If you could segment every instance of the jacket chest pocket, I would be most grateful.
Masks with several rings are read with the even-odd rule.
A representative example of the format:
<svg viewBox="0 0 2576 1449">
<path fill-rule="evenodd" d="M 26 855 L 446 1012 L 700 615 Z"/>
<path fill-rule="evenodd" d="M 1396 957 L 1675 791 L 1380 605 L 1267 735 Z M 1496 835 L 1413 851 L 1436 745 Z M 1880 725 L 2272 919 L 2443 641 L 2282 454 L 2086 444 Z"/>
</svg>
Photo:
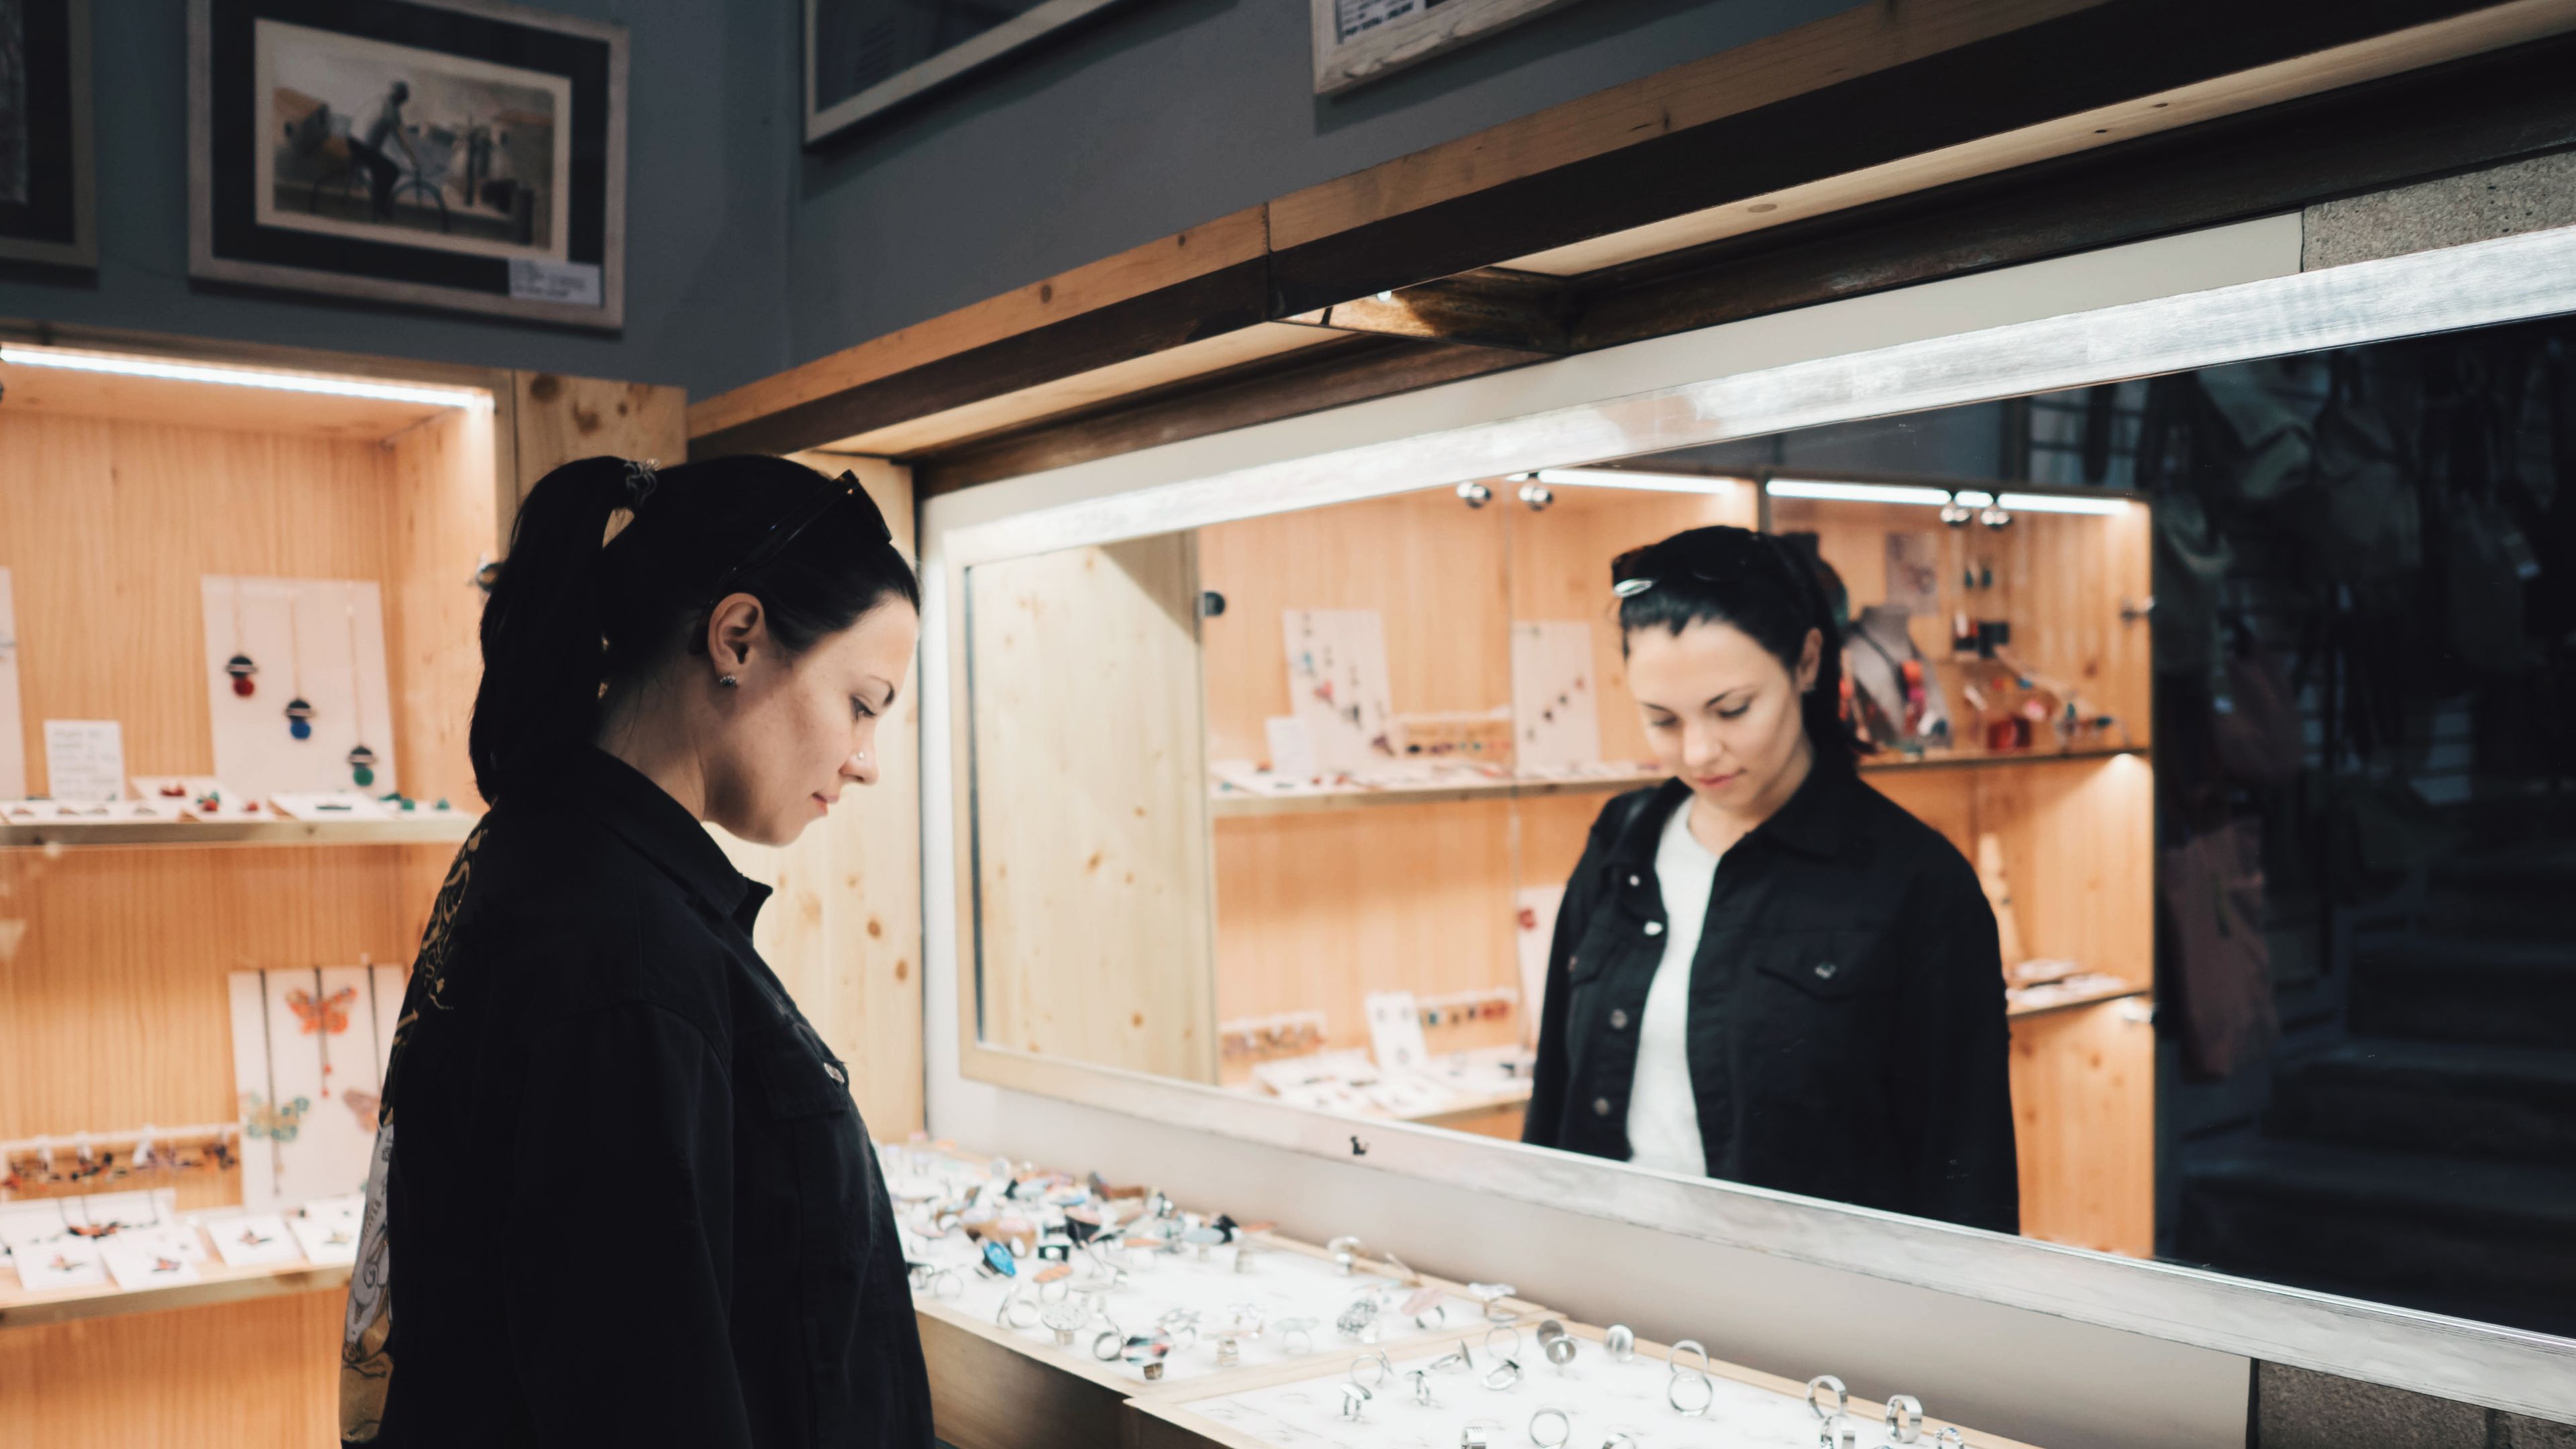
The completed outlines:
<svg viewBox="0 0 2576 1449">
<path fill-rule="evenodd" d="M 770 1135 L 784 1147 L 781 1166 L 793 1173 L 798 1257 L 801 1262 L 856 1261 L 863 1256 L 867 1221 L 868 1147 L 848 1088 L 848 1070 L 802 1022 L 792 1021 L 744 1042 L 742 1049 L 760 1083 Z"/>
<path fill-rule="evenodd" d="M 1753 970 L 1754 1010 L 1762 1035 L 1778 1043 L 1808 1043 L 1822 1035 L 1838 1035 L 1856 1047 L 1875 1034 L 1885 1001 L 1896 990 L 1896 963 L 1881 931 L 1834 929 L 1780 931 L 1747 944 L 1746 953 Z"/>
</svg>

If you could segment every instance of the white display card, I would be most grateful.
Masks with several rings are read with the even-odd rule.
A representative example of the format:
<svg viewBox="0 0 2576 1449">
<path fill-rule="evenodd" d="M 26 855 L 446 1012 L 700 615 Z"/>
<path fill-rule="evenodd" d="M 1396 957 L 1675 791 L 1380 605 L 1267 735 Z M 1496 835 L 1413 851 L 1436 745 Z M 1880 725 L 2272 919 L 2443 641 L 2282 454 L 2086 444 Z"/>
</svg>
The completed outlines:
<svg viewBox="0 0 2576 1449">
<path fill-rule="evenodd" d="M 1363 1002 L 1375 1060 L 1383 1073 L 1409 1072 L 1425 1064 L 1429 1058 L 1416 997 L 1410 992 L 1368 993 Z"/>
<path fill-rule="evenodd" d="M 14 608 L 11 572 L 7 567 L 0 567 L 0 799 L 16 800 L 27 795 L 26 765 L 19 677 L 19 643 Z"/>
<path fill-rule="evenodd" d="M 403 967 L 382 965 L 234 972 L 230 984 L 235 1074 L 244 1129 L 242 1181 L 244 1205 L 257 1213 L 363 1191 L 376 1127 L 384 1069 L 405 981 Z"/>
<path fill-rule="evenodd" d="M 1517 770 L 1525 774 L 1601 763 L 1597 686 L 1591 625 L 1583 621 L 1516 621 L 1511 628 L 1511 658 Z"/>
<path fill-rule="evenodd" d="M 395 741 L 379 588 L 373 581 L 206 576 L 200 580 L 215 774 L 251 798 L 346 790 L 379 796 L 396 791 Z M 310 737 L 294 739 L 285 709 L 298 696 L 313 707 Z M 226 666 L 237 654 L 254 661 L 250 696 L 238 695 Z M 372 780 L 360 786 L 346 756 L 361 742 L 373 753 Z"/>
<path fill-rule="evenodd" d="M 1675 1375 L 1659 1351 L 1640 1351 L 1624 1363 L 1614 1363 L 1599 1343 L 1578 1338 L 1576 1359 L 1562 1367 L 1549 1364 L 1525 1325 L 1516 1359 L 1523 1371 L 1515 1386 L 1499 1390 L 1484 1388 L 1480 1374 L 1496 1360 L 1481 1331 L 1451 1334 L 1407 1352 L 1391 1353 L 1396 1372 L 1377 1387 L 1356 1421 L 1342 1418 L 1347 1368 L 1309 1380 L 1252 1389 L 1188 1404 L 1186 1409 L 1264 1442 L 1318 1449 L 1418 1449 L 1459 1444 L 1461 1429 L 1480 1418 L 1503 1426 L 1489 1436 L 1496 1445 L 1528 1446 L 1530 1421 L 1543 1408 L 1555 1408 L 1569 1418 L 1568 1449 L 1589 1449 L 1622 1432 L 1639 1446 L 1725 1445 L 1729 1449 L 1814 1449 L 1821 1423 L 1801 1398 L 1720 1376 L 1707 1378 L 1711 1401 L 1704 1413 L 1690 1417 L 1674 1410 L 1667 1398 Z M 1429 1405 L 1416 1402 L 1407 1375 L 1456 1350 L 1463 1341 L 1474 1356 L 1475 1372 L 1431 1372 Z M 1851 1420 L 1864 1446 L 1884 1439 L 1883 1425 Z M 1696 1382 L 1679 1392 L 1694 1407 L 1701 1393 Z M 1494 1347 L 1509 1349 L 1500 1333 Z"/>
<path fill-rule="evenodd" d="M 1283 610 L 1289 692 L 1294 717 L 1304 725 L 1316 772 L 1358 772 L 1395 759 L 1390 733 L 1393 714 L 1382 617 L 1378 610 Z"/>
<path fill-rule="evenodd" d="M 120 1289 L 128 1291 L 202 1281 L 195 1263 L 175 1248 L 156 1238 L 128 1239 L 121 1235 L 105 1242 L 101 1249 L 102 1260 Z"/>
<path fill-rule="evenodd" d="M 1272 773 L 1286 780 L 1310 780 L 1320 773 L 1313 742 L 1302 719 L 1294 715 L 1266 717 L 1265 732 Z"/>
<path fill-rule="evenodd" d="M 287 1223 L 307 1259 L 316 1264 L 354 1264 L 359 1234 L 358 1219 L 335 1213 L 316 1216 L 311 1214 L 287 1218 Z"/>
<path fill-rule="evenodd" d="M 274 1213 L 251 1213 L 208 1222 L 205 1229 L 223 1260 L 230 1267 L 263 1266 L 303 1261 L 301 1247 L 283 1219 Z"/>
<path fill-rule="evenodd" d="M 112 720 L 47 720 L 43 724 L 46 754 L 48 795 L 59 803 L 89 805 L 122 799 L 125 779 L 120 723 Z"/>
</svg>

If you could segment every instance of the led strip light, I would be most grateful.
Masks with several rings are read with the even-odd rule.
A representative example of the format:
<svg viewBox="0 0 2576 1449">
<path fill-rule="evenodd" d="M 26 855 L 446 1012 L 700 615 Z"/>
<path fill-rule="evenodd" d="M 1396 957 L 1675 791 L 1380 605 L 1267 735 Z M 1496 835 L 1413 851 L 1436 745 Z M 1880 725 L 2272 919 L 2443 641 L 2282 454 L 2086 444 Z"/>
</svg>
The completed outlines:
<svg viewBox="0 0 2576 1449">
<path fill-rule="evenodd" d="M 122 355 L 66 351 L 15 344 L 0 344 L 0 364 L 59 369 L 92 373 L 470 409 L 489 409 L 492 403 L 488 394 L 478 390 L 428 387 L 336 377 L 259 371 Z"/>
</svg>

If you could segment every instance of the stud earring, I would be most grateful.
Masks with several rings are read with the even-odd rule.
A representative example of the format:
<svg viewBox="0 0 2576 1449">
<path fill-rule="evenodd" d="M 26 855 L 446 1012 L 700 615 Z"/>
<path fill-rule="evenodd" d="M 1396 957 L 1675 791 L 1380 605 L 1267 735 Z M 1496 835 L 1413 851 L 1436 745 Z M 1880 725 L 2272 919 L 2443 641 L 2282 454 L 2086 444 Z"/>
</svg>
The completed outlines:
<svg viewBox="0 0 2576 1449">
<path fill-rule="evenodd" d="M 729 674 L 719 677 L 720 686 L 728 688 L 737 687 L 739 682 L 736 676 Z"/>
</svg>

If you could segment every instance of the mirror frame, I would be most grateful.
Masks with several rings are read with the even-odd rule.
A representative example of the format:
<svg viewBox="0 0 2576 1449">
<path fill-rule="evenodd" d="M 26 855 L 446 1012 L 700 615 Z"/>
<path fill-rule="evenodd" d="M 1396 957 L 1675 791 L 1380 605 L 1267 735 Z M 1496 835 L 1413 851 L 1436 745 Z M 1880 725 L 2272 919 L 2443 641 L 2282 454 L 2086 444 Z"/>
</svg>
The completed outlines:
<svg viewBox="0 0 2576 1449">
<path fill-rule="evenodd" d="M 962 621 L 965 571 L 974 565 L 1548 467 L 1574 467 L 1689 446 L 2397 338 L 2576 314 L 2576 227 L 2302 272 L 2300 217 L 2291 214 L 1868 296 L 1645 342 L 1006 481 L 929 500 L 924 525 L 924 803 L 926 1000 L 952 983 L 955 1018 L 934 1004 L 928 1017 L 932 1105 L 969 1102 L 964 1082 L 1054 1098 L 1144 1121 L 1343 1162 L 1364 1145 L 1373 1169 L 2198 1347 L 2548 1418 L 2576 1421 L 2576 1340 L 2033 1240 L 1402 1123 L 1351 1118 L 989 1044 L 979 1038 L 970 734 Z M 957 1057 L 947 1061 L 939 1026 L 954 1026 Z"/>
</svg>

